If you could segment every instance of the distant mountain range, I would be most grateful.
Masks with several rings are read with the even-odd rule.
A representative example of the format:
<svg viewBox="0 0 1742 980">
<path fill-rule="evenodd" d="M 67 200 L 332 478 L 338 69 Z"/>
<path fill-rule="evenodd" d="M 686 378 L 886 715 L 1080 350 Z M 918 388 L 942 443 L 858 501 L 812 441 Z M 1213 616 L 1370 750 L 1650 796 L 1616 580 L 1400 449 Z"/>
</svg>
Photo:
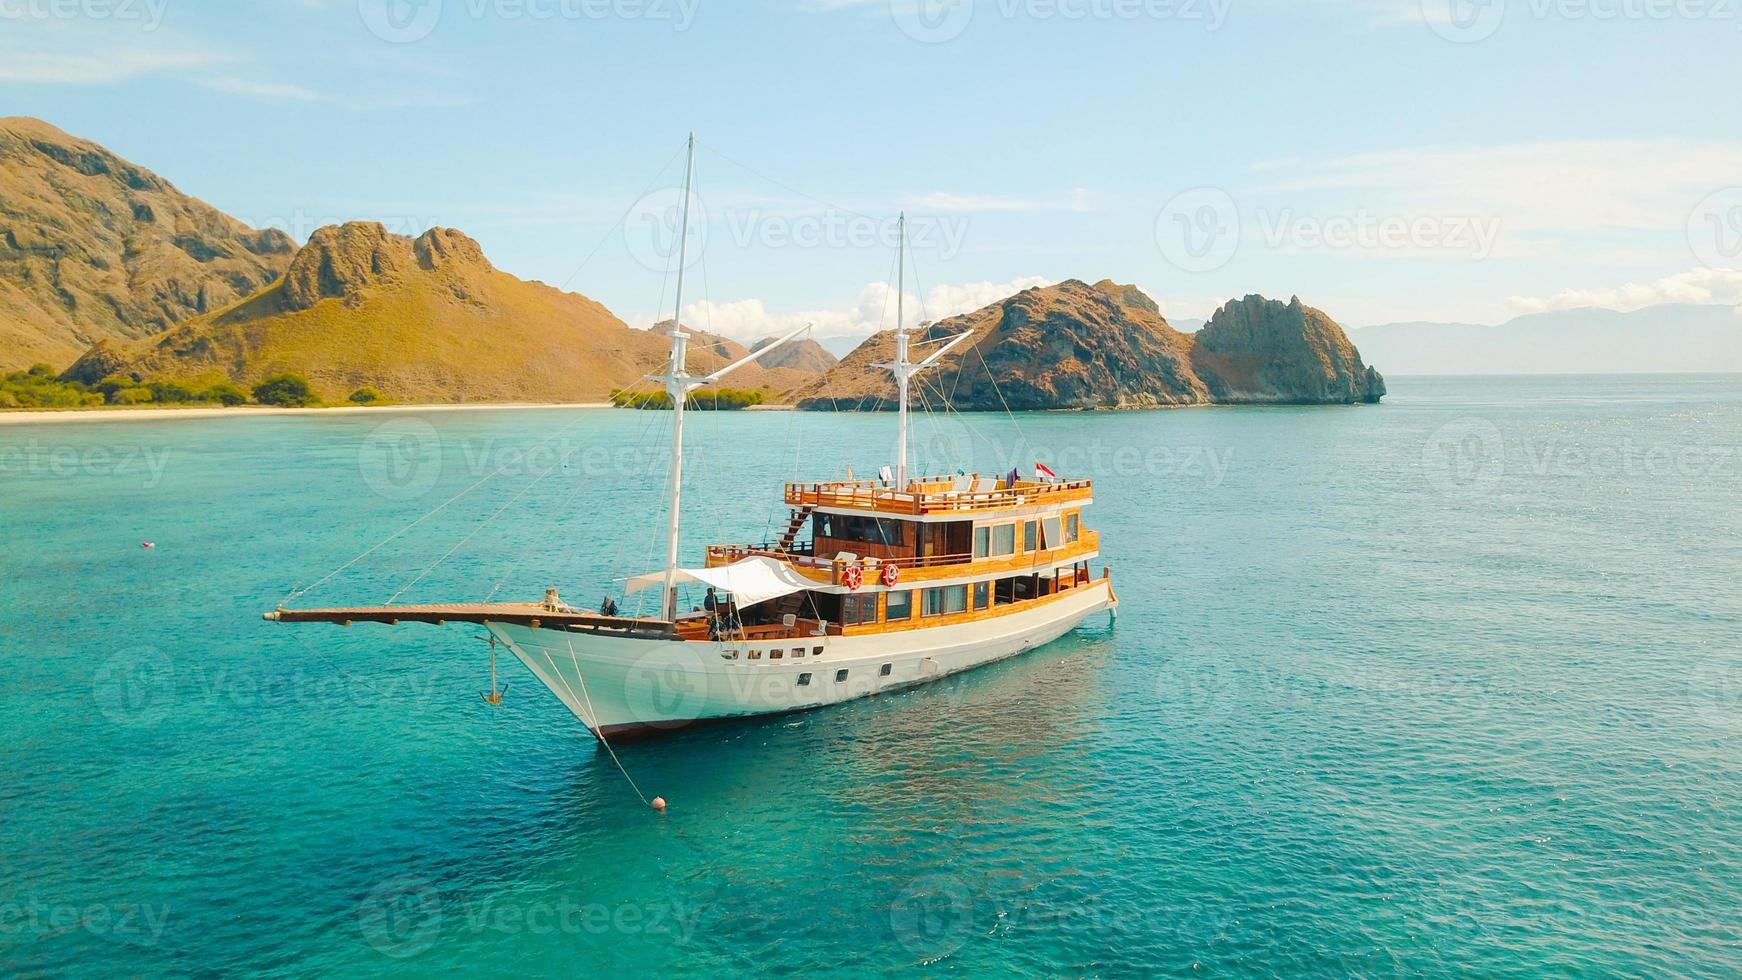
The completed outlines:
<svg viewBox="0 0 1742 980">
<path fill-rule="evenodd" d="M 1384 364 L 1389 374 L 1697 373 L 1742 371 L 1742 315 L 1729 305 L 1663 304 L 1626 312 L 1589 308 L 1524 315 L 1496 326 L 1453 323 L 1403 322 L 1351 329 L 1350 337 L 1372 361 Z"/>
</svg>

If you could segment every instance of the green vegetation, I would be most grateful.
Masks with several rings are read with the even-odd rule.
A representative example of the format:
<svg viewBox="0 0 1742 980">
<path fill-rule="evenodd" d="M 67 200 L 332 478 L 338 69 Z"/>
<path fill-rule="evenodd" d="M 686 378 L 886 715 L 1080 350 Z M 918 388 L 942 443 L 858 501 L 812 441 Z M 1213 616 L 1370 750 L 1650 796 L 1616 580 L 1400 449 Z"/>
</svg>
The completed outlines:
<svg viewBox="0 0 1742 980">
<path fill-rule="evenodd" d="M 765 393 L 759 390 L 704 388 L 691 393 L 685 400 L 685 408 L 705 410 L 738 410 L 764 403 Z M 637 392 L 620 389 L 612 392 L 611 401 L 617 407 L 654 410 L 671 410 L 672 401 L 669 395 L 662 391 Z"/>
<path fill-rule="evenodd" d="M 221 382 L 197 390 L 180 383 L 164 381 L 144 381 L 134 376 L 112 375 L 94 384 L 58 380 L 54 368 L 39 363 L 28 370 L 0 376 L 0 409 L 16 408 L 55 409 L 117 405 L 175 405 L 217 403 L 229 406 L 245 404 L 248 399 L 247 394 L 233 384 Z"/>
<path fill-rule="evenodd" d="M 379 404 L 385 401 L 384 397 L 378 390 L 367 385 L 358 389 L 351 394 L 348 400 L 359 405 Z"/>
<path fill-rule="evenodd" d="M 307 380 L 295 374 L 281 373 L 270 377 L 254 387 L 252 393 L 255 400 L 260 404 L 284 407 L 305 407 L 320 404 Z"/>
</svg>

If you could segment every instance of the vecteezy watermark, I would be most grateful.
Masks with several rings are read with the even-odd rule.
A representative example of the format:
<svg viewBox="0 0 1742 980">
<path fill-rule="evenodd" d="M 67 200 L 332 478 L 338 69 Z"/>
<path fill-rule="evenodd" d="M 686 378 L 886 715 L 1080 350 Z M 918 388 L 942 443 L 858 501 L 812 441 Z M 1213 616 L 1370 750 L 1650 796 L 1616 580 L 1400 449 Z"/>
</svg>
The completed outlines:
<svg viewBox="0 0 1742 980">
<path fill-rule="evenodd" d="M 1510 16 L 1527 17 L 1535 21 L 1662 22 L 1675 20 L 1696 21 L 1738 21 L 1742 6 L 1737 0 L 1511 0 L 1420 0 L 1423 19 L 1436 34 L 1455 43 L 1475 43 L 1493 36 Z"/>
<path fill-rule="evenodd" d="M 977 456 L 976 450 L 984 450 L 995 462 L 990 475 L 1001 476 L 1013 470 L 1028 472 L 1036 462 L 1044 463 L 1062 478 L 1147 477 L 1193 487 L 1214 488 L 1223 485 L 1234 463 L 1235 450 L 1233 446 L 1147 445 L 1121 444 L 1096 437 L 1085 443 L 1037 445 L 1022 441 L 1007 442 L 995 436 L 968 440 L 937 432 L 924 442 L 922 459 L 963 459 Z"/>
<path fill-rule="evenodd" d="M 691 191 L 684 263 L 687 269 L 700 260 L 711 242 L 722 241 L 736 248 L 801 249 L 895 249 L 900 233 L 896 215 L 878 217 L 832 208 L 798 213 L 769 211 L 757 208 L 709 208 L 698 192 Z M 646 193 L 630 209 L 621 227 L 625 248 L 638 263 L 653 272 L 676 271 L 680 227 L 684 227 L 682 188 L 666 187 Z M 959 255 L 971 222 L 967 215 L 946 216 L 908 215 L 906 223 L 906 242 L 911 249 L 936 253 L 944 261 Z"/>
<path fill-rule="evenodd" d="M 960 36 L 972 24 L 977 4 L 1003 20 L 1066 21 L 1115 21 L 1162 20 L 1201 24 L 1206 31 L 1217 31 L 1225 22 L 1232 0 L 978 0 L 915 0 L 887 0 L 891 18 L 902 33 L 921 43 L 942 43 Z"/>
<path fill-rule="evenodd" d="M 692 941 L 705 908 L 678 900 L 611 904 L 581 900 L 565 895 L 552 900 L 518 901 L 490 896 L 481 899 L 445 897 L 435 883 L 411 876 L 390 879 L 373 888 L 357 907 L 358 927 L 367 945 L 393 959 L 409 959 L 431 948 L 445 930 L 472 935 L 623 935 L 673 937 L 680 945 Z"/>
<path fill-rule="evenodd" d="M 137 483 L 143 489 L 153 489 L 161 484 L 171 456 L 171 448 L 142 446 L 124 447 L 98 445 L 78 447 L 67 445 L 47 445 L 40 438 L 34 437 L 19 444 L 0 444 L 0 477 L 11 476 L 63 479 L 77 477 L 117 478 Z"/>
<path fill-rule="evenodd" d="M 1687 234 L 1690 247 L 1697 260 L 1709 268 L 1733 268 L 1742 263 L 1742 218 L 1742 186 L 1731 186 L 1713 192 L 1696 205 L 1688 217 Z"/>
<path fill-rule="evenodd" d="M 1483 418 L 1462 418 L 1440 425 L 1424 443 L 1421 453 L 1422 471 L 1429 483 L 1446 496 L 1474 496 L 1489 493 L 1499 482 L 1505 469 L 1504 440 L 1498 427 Z"/>
<path fill-rule="evenodd" d="M 0 937 L 27 937 L 40 940 L 79 931 L 108 940 L 144 947 L 155 946 L 160 942 L 170 915 L 170 906 L 166 903 L 112 902 L 55 902 L 32 897 L 28 899 L 0 902 Z"/>
<path fill-rule="evenodd" d="M 162 25 L 170 0 L 0 0 L 0 21 L 33 20 L 73 20 L 127 22 L 138 23 L 145 32 L 154 31 Z"/>
<path fill-rule="evenodd" d="M 1689 677 L 1688 695 L 1696 716 L 1708 725 L 1729 729 L 1742 729 L 1742 667 L 1727 660 L 1706 663 L 1696 667 Z"/>
<path fill-rule="evenodd" d="M 1362 208 L 1347 212 L 1301 213 L 1290 207 L 1253 209 L 1249 220 L 1232 195 L 1218 187 L 1198 187 L 1175 194 L 1157 213 L 1154 228 L 1155 241 L 1165 260 L 1183 272 L 1201 273 L 1219 269 L 1235 257 L 1248 227 L 1257 230 L 1257 242 L 1270 249 L 1440 253 L 1484 259 L 1493 253 L 1503 228 L 1500 216 L 1424 214 L 1385 214 Z"/>
<path fill-rule="evenodd" d="M 275 705 L 305 703 L 331 706 L 350 700 L 396 698 L 404 705 L 432 704 L 447 677 L 432 669 L 388 676 L 374 675 L 366 682 L 280 657 L 241 669 L 196 660 L 180 660 L 165 651 L 147 645 L 120 650 L 100 664 L 92 678 L 92 695 L 100 713 L 116 726 L 147 727 L 163 722 L 176 708 L 194 706 L 234 710 L 253 714 Z"/>
<path fill-rule="evenodd" d="M 594 443 L 554 437 L 532 445 L 486 437 L 444 441 L 436 427 L 421 418 L 397 418 L 375 426 L 358 447 L 358 473 L 368 490 L 386 499 L 399 501 L 420 499 L 439 485 L 444 474 L 463 473 L 471 482 L 487 477 L 536 478 L 565 473 L 572 478 L 639 478 L 667 472 L 670 451 L 662 447 Z"/>
<path fill-rule="evenodd" d="M 708 672 L 701 652 L 689 648 L 692 644 L 680 644 L 678 649 L 654 651 L 641 656 L 625 671 L 620 697 L 632 717 L 651 720 L 646 723 L 656 728 L 674 729 L 686 726 L 699 716 L 708 696 Z M 577 673 L 572 689 L 565 683 L 565 691 L 576 700 L 572 707 L 586 707 L 589 718 L 593 713 L 592 695 L 581 688 L 582 680 Z M 558 661 L 554 666 L 559 679 L 566 676 Z"/>
<path fill-rule="evenodd" d="M 674 31 L 686 31 L 693 23 L 701 0 L 357 0 L 362 21 L 372 34 L 390 43 L 413 43 L 429 37 L 438 27 L 446 9 L 474 20 L 494 19 L 503 21 L 572 22 L 617 20 L 668 23 Z"/>
<path fill-rule="evenodd" d="M 1227 939 L 1236 923 L 1230 909 L 1209 904 L 1183 908 L 1116 906 L 1101 900 L 1093 882 L 1064 879 L 1033 880 L 1023 875 L 978 881 L 953 873 L 929 873 L 913 879 L 895 895 L 889 906 L 889 925 L 897 943 L 922 963 L 931 963 L 954 954 L 977 937 L 994 929 L 999 936 L 1073 936 L 1094 938 L 1109 946 L 1141 938 L 1149 944 L 1164 936 L 1169 943 L 1202 958 Z"/>
</svg>

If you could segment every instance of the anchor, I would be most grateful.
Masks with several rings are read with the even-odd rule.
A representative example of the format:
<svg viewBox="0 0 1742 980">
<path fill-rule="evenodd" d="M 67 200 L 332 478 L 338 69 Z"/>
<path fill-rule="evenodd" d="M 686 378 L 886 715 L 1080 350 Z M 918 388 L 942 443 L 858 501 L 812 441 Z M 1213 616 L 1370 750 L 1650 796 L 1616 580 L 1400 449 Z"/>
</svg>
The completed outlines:
<svg viewBox="0 0 1742 980">
<path fill-rule="evenodd" d="M 490 666 L 491 690 L 487 692 L 480 692 L 480 697 L 484 702 L 493 706 L 499 707 L 508 687 L 502 687 L 498 690 L 495 653 L 497 642 L 497 638 L 493 635 L 486 638 L 482 637 L 478 638 L 485 641 L 489 644 L 490 652 L 489 662 Z"/>
</svg>

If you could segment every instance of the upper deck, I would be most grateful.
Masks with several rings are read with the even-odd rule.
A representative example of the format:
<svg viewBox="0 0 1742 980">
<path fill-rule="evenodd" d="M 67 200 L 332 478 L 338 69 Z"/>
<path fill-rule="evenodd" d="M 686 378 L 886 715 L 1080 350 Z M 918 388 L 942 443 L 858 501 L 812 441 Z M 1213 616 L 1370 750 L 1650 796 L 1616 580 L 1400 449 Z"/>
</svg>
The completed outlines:
<svg viewBox="0 0 1742 980">
<path fill-rule="evenodd" d="M 880 481 L 868 480 L 785 484 L 785 502 L 792 507 L 865 512 L 886 515 L 921 517 L 969 516 L 996 511 L 1087 502 L 1092 499 L 1092 485 L 1090 480 L 1047 482 L 1020 480 L 1014 482 L 976 476 L 923 478 L 911 481 L 906 490 L 897 490 Z"/>
</svg>

